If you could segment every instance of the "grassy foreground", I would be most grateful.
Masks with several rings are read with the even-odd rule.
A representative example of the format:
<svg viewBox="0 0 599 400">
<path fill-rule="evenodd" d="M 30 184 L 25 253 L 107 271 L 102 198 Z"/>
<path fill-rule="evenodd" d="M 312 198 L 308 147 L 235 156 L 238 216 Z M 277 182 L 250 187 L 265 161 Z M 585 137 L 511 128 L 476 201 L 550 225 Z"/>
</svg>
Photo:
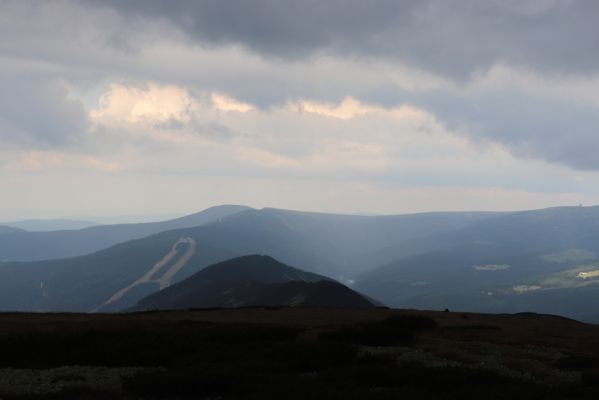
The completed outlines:
<svg viewBox="0 0 599 400">
<path fill-rule="evenodd" d="M 377 309 L 368 311 L 321 309 L 241 309 L 237 310 L 203 310 L 180 312 L 153 312 L 122 315 L 100 314 L 0 314 L 0 399 L 111 399 L 116 398 L 197 399 L 391 399 L 399 396 L 433 398 L 511 398 L 526 396 L 530 399 L 597 398 L 599 391 L 599 327 L 557 317 L 533 315 L 490 315 Z"/>
</svg>

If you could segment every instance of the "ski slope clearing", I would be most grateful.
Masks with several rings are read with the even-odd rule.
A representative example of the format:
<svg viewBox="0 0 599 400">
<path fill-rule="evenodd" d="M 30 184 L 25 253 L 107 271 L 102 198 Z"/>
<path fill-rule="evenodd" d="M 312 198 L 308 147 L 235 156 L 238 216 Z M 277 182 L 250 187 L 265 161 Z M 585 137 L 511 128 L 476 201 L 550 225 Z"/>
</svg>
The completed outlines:
<svg viewBox="0 0 599 400">
<path fill-rule="evenodd" d="M 153 266 L 142 276 L 129 285 L 113 294 L 108 300 L 98 307 L 91 311 L 96 312 L 102 308 L 107 306 L 121 299 L 132 289 L 142 284 L 151 283 L 158 283 L 160 290 L 170 286 L 174 277 L 187 263 L 195 253 L 196 245 L 196 241 L 192 238 L 189 237 L 185 238 L 181 238 L 174 243 L 170 251 L 159 261 Z M 172 261 L 176 260 L 183 248 L 186 248 L 185 251 L 175 263 L 171 265 Z M 159 277 L 156 276 L 167 267 L 165 272 Z"/>
</svg>

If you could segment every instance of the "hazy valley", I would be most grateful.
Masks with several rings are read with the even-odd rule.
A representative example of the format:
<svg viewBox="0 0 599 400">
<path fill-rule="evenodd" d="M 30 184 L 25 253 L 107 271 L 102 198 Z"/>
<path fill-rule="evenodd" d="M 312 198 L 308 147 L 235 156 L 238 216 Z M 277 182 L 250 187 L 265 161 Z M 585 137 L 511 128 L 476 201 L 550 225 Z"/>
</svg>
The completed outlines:
<svg viewBox="0 0 599 400">
<path fill-rule="evenodd" d="M 360 216 L 311 213 L 274 209 L 257 210 L 240 206 L 221 206 L 175 220 L 155 223 L 106 226 L 51 232 L 26 232 L 8 227 L 0 238 L 1 258 L 17 258 L 18 250 L 39 256 L 62 252 L 62 257 L 95 249 L 86 255 L 37 261 L 5 261 L 0 264 L 0 309 L 19 311 L 120 311 L 132 307 L 144 297 L 175 284 L 216 263 L 247 255 L 267 255 L 284 264 L 337 281 L 390 307 L 503 313 L 530 312 L 557 314 L 592 322 L 598 322 L 594 305 L 599 297 L 599 241 L 599 207 L 567 207 L 508 213 L 432 213 L 390 216 Z"/>
</svg>

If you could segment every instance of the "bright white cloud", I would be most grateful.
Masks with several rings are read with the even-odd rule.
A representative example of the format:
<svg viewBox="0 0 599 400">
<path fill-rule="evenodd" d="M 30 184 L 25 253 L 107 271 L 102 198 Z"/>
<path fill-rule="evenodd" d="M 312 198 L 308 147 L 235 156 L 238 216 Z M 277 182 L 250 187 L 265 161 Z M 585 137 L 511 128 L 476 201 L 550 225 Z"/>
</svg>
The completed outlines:
<svg viewBox="0 0 599 400">
<path fill-rule="evenodd" d="M 340 104 L 335 104 L 310 101 L 302 101 L 298 102 L 298 107 L 299 111 L 304 111 L 309 113 L 313 113 L 329 117 L 343 119 L 348 119 L 377 111 L 377 108 L 366 106 L 356 99 L 347 96 Z"/>
<path fill-rule="evenodd" d="M 250 104 L 239 101 L 231 97 L 221 93 L 212 93 L 211 96 L 212 103 L 214 108 L 218 110 L 225 111 L 243 112 L 247 112 L 255 108 Z"/>
<path fill-rule="evenodd" d="M 265 168 L 288 169 L 296 172 L 367 171 L 384 171 L 424 156 L 427 150 L 433 154 L 461 151 L 466 143 L 446 132 L 430 114 L 412 107 L 404 106 L 387 109 L 380 106 L 365 104 L 353 98 L 347 98 L 336 104 L 304 100 L 289 103 L 267 110 L 261 110 L 221 93 L 202 92 L 195 96 L 183 88 L 149 83 L 143 86 L 111 85 L 109 91 L 101 96 L 98 108 L 89 113 L 96 126 L 118 129 L 124 142 L 140 136 L 148 137 L 161 144 L 195 148 L 199 154 L 205 151 L 214 152 L 216 145 L 224 155 L 223 159 L 235 158 L 240 162 Z M 219 126 L 223 132 L 237 132 L 218 145 L 222 137 L 206 133 L 206 128 Z"/>
<path fill-rule="evenodd" d="M 189 113 L 193 101 L 186 90 L 172 85 L 160 86 L 150 82 L 146 88 L 142 88 L 117 84 L 111 85 L 110 90 L 99 99 L 99 108 L 89 113 L 94 122 L 121 121 L 135 124 L 139 123 L 149 125 L 171 121 L 187 122 L 190 118 Z"/>
</svg>

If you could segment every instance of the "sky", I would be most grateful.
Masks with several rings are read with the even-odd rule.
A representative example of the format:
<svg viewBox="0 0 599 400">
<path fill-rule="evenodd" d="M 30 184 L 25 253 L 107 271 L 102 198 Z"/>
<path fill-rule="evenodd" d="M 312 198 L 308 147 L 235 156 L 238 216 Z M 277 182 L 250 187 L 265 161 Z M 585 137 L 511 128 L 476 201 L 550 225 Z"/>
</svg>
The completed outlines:
<svg viewBox="0 0 599 400">
<path fill-rule="evenodd" d="M 599 204 L 599 9 L 595 0 L 407 0 L 401 1 L 317 0 L 61 1 L 0 0 L 0 220 L 78 216 L 186 214 L 220 203 L 344 213 L 396 214 L 426 211 L 530 209 L 564 205 Z"/>
</svg>

